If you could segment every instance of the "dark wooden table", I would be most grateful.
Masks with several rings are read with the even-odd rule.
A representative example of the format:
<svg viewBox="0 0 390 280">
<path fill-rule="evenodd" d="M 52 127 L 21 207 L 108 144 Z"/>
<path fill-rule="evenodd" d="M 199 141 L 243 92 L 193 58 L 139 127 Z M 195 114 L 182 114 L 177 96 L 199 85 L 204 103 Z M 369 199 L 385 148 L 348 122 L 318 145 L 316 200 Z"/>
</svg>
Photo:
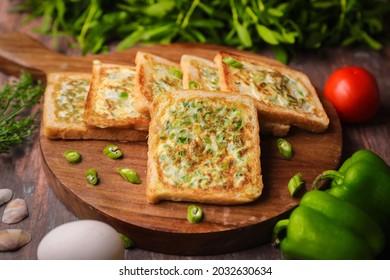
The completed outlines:
<svg viewBox="0 0 390 280">
<path fill-rule="evenodd" d="M 41 164 L 42 160 L 39 147 L 38 131 L 29 140 L 5 153 L 0 154 L 0 188 L 8 188 L 14 190 L 14 197 L 25 198 L 29 211 L 29 217 L 20 223 L 13 225 L 7 225 L 0 222 L 0 229 L 15 228 L 23 229 L 32 233 L 33 239 L 29 244 L 17 251 L 0 253 L 0 259 L 11 260 L 17 260 L 36 259 L 36 253 L 39 242 L 48 231 L 64 223 L 77 219 L 57 198 L 50 188 Z M 357 65 L 365 68 L 374 74 L 377 79 L 381 94 L 381 104 L 379 112 L 372 121 L 362 124 L 342 124 L 343 130 L 343 149 L 342 160 L 351 155 L 354 151 L 364 148 L 374 151 L 390 163 L 390 147 L 389 143 L 390 135 L 390 46 L 379 52 L 366 49 L 327 49 L 321 56 L 313 54 L 297 54 L 290 63 L 291 67 L 307 73 L 316 87 L 322 89 L 327 78 L 336 68 L 348 65 Z M 184 256 L 168 255 L 135 248 L 126 252 L 126 259 L 228 259 L 233 260 L 252 259 L 250 260 L 263 259 L 270 260 L 283 258 L 279 249 L 273 247 L 269 243 L 248 250 L 221 255 L 201 256 Z M 27 33 L 52 50 L 53 46 L 50 38 L 38 35 L 31 30 L 40 25 L 39 21 L 34 21 L 26 25 L 20 25 L 21 15 L 9 14 L 8 10 L 13 4 L 6 1 L 0 1 L 0 33 L 15 31 Z M 67 55 L 79 55 L 76 50 L 68 48 L 66 44 L 61 44 L 57 51 Z M 0 88 L 12 78 L 5 73 L 0 73 Z M 384 252 L 379 258 L 389 260 L 390 252 Z M 1 217 L 4 207 L 0 207 L 0 215 Z"/>
</svg>

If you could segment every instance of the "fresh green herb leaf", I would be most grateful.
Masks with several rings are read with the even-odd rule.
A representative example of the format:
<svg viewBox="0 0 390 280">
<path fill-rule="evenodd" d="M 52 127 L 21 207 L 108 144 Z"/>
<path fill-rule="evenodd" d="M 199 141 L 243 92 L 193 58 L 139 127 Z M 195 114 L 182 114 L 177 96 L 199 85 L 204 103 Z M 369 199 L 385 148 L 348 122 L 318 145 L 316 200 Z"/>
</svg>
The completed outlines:
<svg viewBox="0 0 390 280">
<path fill-rule="evenodd" d="M 54 45 L 58 45 L 59 37 L 65 36 L 74 38 L 83 54 L 105 52 L 113 42 L 121 51 L 137 44 L 147 44 L 176 42 L 206 42 L 212 44 L 223 44 L 240 49 L 259 50 L 268 45 L 289 48 L 318 49 L 328 46 L 341 46 L 353 44 L 365 45 L 375 50 L 380 49 L 390 36 L 385 24 L 390 8 L 390 2 L 386 0 L 321 0 L 311 1 L 301 0 L 289 1 L 283 0 L 261 1 L 252 1 L 216 0 L 203 3 L 199 0 L 185 0 L 181 1 L 171 0 L 138 1 L 132 0 L 107 1 L 93 0 L 89 1 L 69 0 L 24 0 L 13 11 L 27 14 L 22 23 L 38 18 L 42 18 L 42 25 L 35 31 L 53 36 Z"/>
<path fill-rule="evenodd" d="M 271 45 L 278 45 L 279 43 L 279 42 L 274 34 L 272 30 L 271 31 L 268 27 L 258 24 L 260 25 L 256 25 L 256 28 L 259 35 L 265 42 Z"/>
</svg>

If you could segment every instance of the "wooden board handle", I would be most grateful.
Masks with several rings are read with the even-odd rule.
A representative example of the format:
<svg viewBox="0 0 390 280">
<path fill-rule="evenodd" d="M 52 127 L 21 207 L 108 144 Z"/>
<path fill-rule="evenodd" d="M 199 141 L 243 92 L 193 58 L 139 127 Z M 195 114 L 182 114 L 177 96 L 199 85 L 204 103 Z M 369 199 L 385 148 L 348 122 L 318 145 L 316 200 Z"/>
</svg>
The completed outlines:
<svg viewBox="0 0 390 280">
<path fill-rule="evenodd" d="M 36 40 L 23 33 L 4 33 L 0 35 L 0 71 L 1 71 L 10 75 L 19 75 L 21 70 L 27 70 L 39 79 L 45 79 L 46 74 L 50 72 L 67 71 L 83 72 L 90 71 L 92 58 L 84 57 L 78 57 L 66 56 L 50 50 Z"/>
</svg>

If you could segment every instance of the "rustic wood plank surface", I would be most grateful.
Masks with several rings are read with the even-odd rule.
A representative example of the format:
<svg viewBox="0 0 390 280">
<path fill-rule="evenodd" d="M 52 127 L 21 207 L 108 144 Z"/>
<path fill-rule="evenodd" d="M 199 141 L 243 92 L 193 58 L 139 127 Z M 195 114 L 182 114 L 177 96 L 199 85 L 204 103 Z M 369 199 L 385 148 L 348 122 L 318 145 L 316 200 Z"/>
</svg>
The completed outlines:
<svg viewBox="0 0 390 280">
<path fill-rule="evenodd" d="M 33 240 L 28 245 L 15 252 L 0 253 L 0 259 L 36 259 L 36 250 L 40 241 L 47 232 L 63 223 L 78 219 L 58 199 L 50 187 L 48 179 L 42 167 L 42 159 L 39 148 L 39 136 L 37 132 L 29 140 L 5 154 L 0 154 L 0 188 L 10 188 L 15 192 L 14 196 L 25 199 L 28 205 L 30 214 L 29 218 L 11 227 L 28 230 L 33 234 Z M 343 159 L 349 156 L 358 149 L 367 148 L 381 155 L 389 164 L 390 160 L 390 148 L 389 144 L 390 134 L 390 82 L 388 75 L 390 68 L 390 47 L 379 52 L 363 49 L 327 49 L 322 56 L 307 54 L 297 54 L 289 65 L 308 74 L 317 88 L 322 88 L 328 75 L 336 68 L 347 65 L 360 65 L 372 72 L 377 78 L 381 94 L 381 105 L 380 110 L 374 119 L 368 123 L 352 125 L 343 124 Z M 272 247 L 270 243 L 247 250 L 221 255 L 197 256 L 180 256 L 163 254 L 139 249 L 127 250 L 126 259 L 283 259 L 280 250 Z M 8 10 L 11 5 L 6 1 L 0 1 L 0 33 L 15 31 L 27 33 L 49 48 L 53 49 L 52 41 L 47 37 L 39 36 L 31 31 L 33 27 L 39 25 L 39 22 L 33 22 L 28 25 L 18 25 L 22 15 L 9 14 Z M 68 48 L 65 44 L 61 44 L 58 51 L 67 55 L 79 55 L 75 50 Z M 0 73 L 0 86 L 9 81 L 13 77 Z M 379 258 L 389 258 L 389 252 L 385 252 Z M 12 228 L 8 225 L 0 224 L 0 229 Z M 4 206 L 0 210 L 1 216 Z M 264 55 L 270 55 L 266 51 Z"/>
</svg>

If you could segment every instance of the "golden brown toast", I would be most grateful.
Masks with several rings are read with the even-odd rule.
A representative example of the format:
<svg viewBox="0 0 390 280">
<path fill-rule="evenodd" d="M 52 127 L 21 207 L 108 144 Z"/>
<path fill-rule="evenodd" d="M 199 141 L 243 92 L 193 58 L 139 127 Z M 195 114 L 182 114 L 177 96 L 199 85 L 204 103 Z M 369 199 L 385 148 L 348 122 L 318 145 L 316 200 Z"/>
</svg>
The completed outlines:
<svg viewBox="0 0 390 280">
<path fill-rule="evenodd" d="M 87 125 L 102 128 L 127 128 L 147 131 L 150 120 L 148 116 L 141 114 L 136 110 L 134 105 L 135 99 L 134 86 L 135 68 L 130 66 L 124 65 L 105 63 L 95 60 L 92 69 L 92 77 L 91 86 L 86 100 L 84 117 Z"/>
<path fill-rule="evenodd" d="M 135 59 L 136 64 L 135 87 L 136 96 L 135 105 L 138 111 L 143 114 L 149 114 L 151 104 L 155 96 L 162 92 L 182 89 L 182 73 L 180 69 L 180 65 L 162 57 L 148 53 L 142 52 L 137 52 Z"/>
<path fill-rule="evenodd" d="M 185 201 L 192 201 L 216 204 L 239 204 L 254 201 L 261 195 L 263 187 L 260 160 L 260 148 L 259 127 L 256 109 L 250 97 L 235 95 L 229 95 L 214 91 L 188 90 L 162 93 L 154 98 L 151 109 L 151 121 L 148 142 L 147 185 L 147 198 L 150 203 L 157 203 L 162 200 Z"/>
<path fill-rule="evenodd" d="M 183 89 L 188 89 L 220 90 L 219 75 L 218 69 L 216 64 L 212 61 L 207 59 L 196 56 L 190 55 L 183 55 L 181 58 L 180 64 L 183 75 Z M 260 121 L 261 133 L 265 135 L 282 136 L 287 135 L 290 129 L 290 125 L 275 122 L 271 120 L 266 120 L 264 119 Z"/>
<path fill-rule="evenodd" d="M 146 141 L 147 136 L 147 132 L 129 129 L 109 128 L 105 129 L 87 126 L 84 120 L 84 108 L 91 81 L 91 74 L 86 73 L 66 72 L 60 72 L 56 73 L 49 73 L 47 76 L 47 84 L 44 95 L 43 114 L 43 127 L 42 132 L 45 137 L 52 139 L 85 139 L 108 140 L 131 141 Z"/>
<path fill-rule="evenodd" d="M 286 66 L 270 63 L 269 60 L 262 60 L 261 55 L 257 58 L 221 51 L 216 56 L 214 60 L 219 69 L 220 83 L 222 91 L 232 92 L 251 97 L 254 101 L 260 118 L 270 121 L 296 126 L 309 131 L 319 133 L 325 131 L 329 124 L 329 119 L 319 99 L 315 88 L 307 76 L 303 73 L 292 69 Z"/>
<path fill-rule="evenodd" d="M 191 89 L 214 90 L 220 90 L 219 79 L 219 74 L 216 65 L 213 61 L 201 57 L 190 55 L 183 55 L 181 58 L 180 65 L 183 75 L 183 89 Z"/>
</svg>

